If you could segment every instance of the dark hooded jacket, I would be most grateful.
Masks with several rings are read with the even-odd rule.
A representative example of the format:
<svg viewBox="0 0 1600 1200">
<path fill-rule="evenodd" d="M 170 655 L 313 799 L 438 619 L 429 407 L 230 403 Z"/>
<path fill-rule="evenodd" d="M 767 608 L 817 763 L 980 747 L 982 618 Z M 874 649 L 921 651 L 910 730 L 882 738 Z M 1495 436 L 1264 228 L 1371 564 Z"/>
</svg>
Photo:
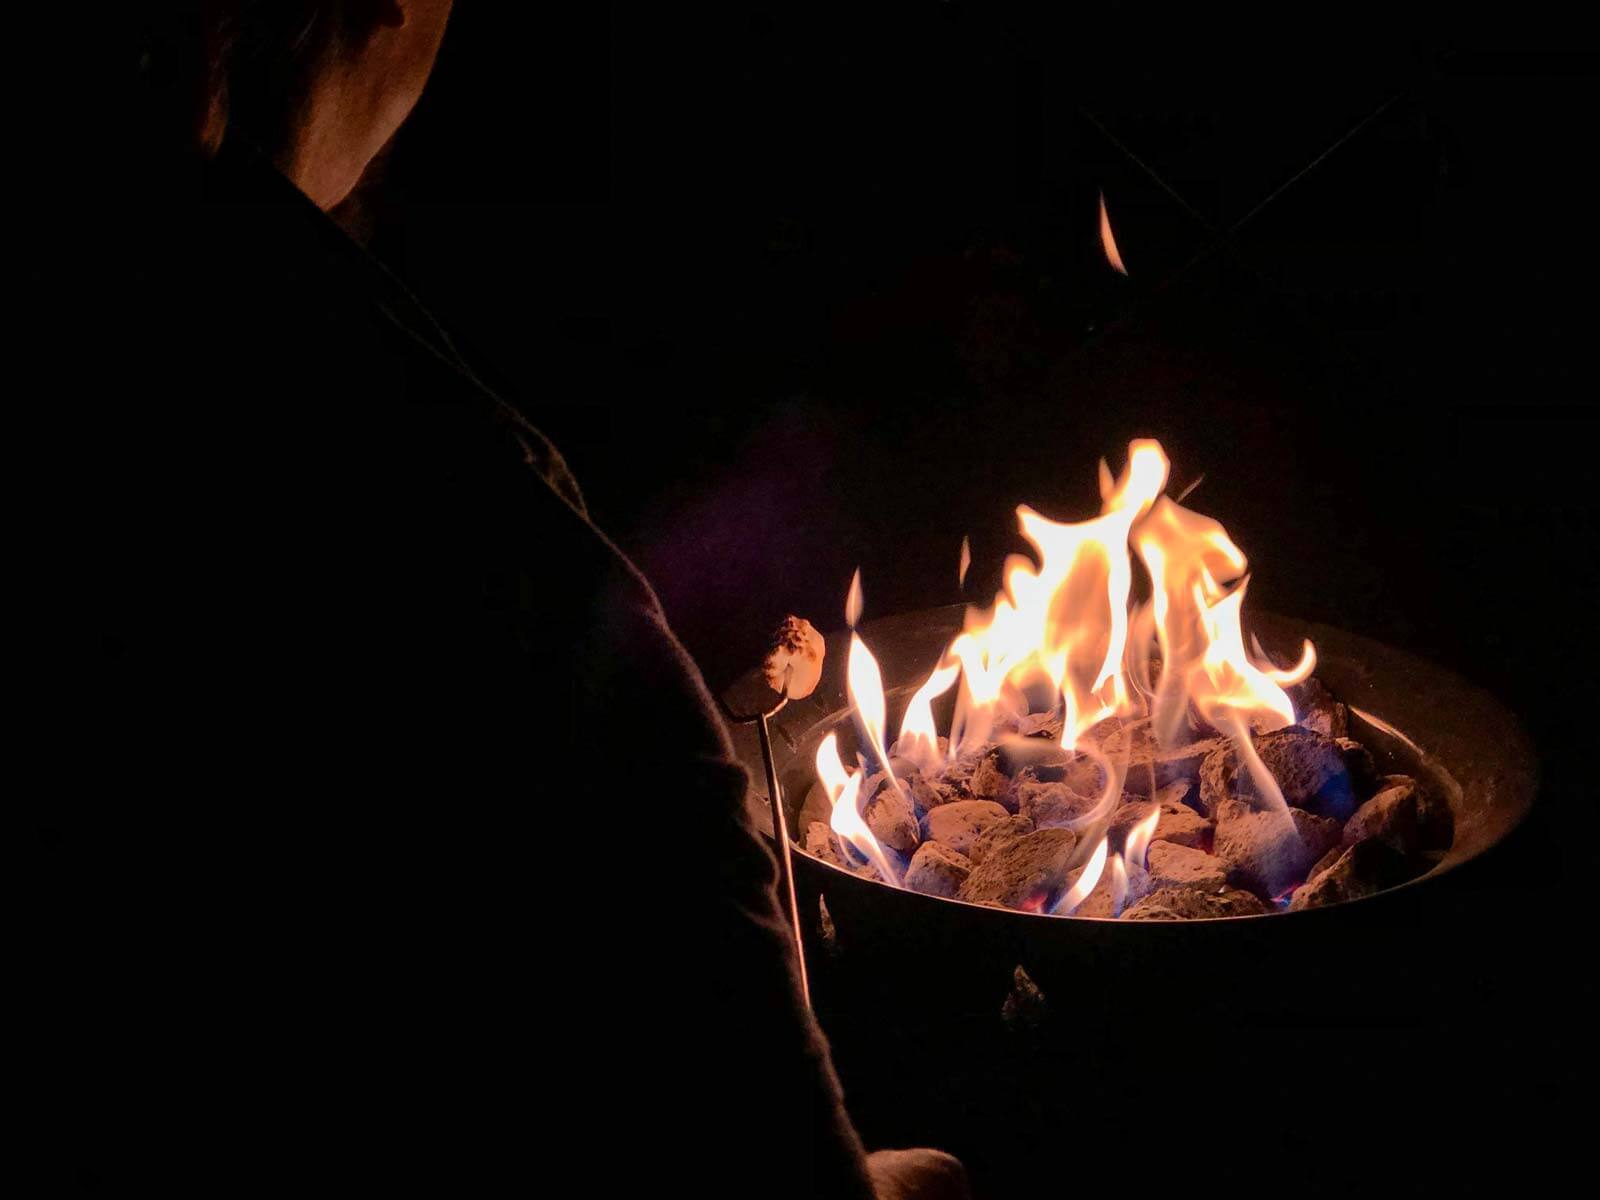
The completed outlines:
<svg viewBox="0 0 1600 1200">
<path fill-rule="evenodd" d="M 863 1160 L 818 1031 L 797 998 L 794 965 L 774 900 L 774 863 L 744 816 L 745 779 L 701 680 L 641 575 L 593 524 L 559 455 L 519 409 L 492 392 L 418 303 L 257 154 L 230 143 L 216 159 L 149 173 L 102 209 L 97 252 L 50 321 L 65 350 L 57 398 L 71 471 L 49 494 L 51 576 L 67 646 L 39 746 L 57 762 L 39 825 L 53 862 L 42 886 L 50 986 L 45 1044 L 74 1137 L 67 1157 L 107 1179 L 197 1171 L 225 1191 L 270 1173 L 308 1183 L 450 1187 L 544 1181 L 562 1192 L 867 1196 Z"/>
</svg>

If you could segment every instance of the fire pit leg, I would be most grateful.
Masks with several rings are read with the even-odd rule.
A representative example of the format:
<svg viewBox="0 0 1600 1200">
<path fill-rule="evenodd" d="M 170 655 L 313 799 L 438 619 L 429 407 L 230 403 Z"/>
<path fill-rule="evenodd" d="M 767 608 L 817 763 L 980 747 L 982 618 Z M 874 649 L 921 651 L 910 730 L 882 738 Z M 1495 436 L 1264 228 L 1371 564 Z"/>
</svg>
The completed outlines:
<svg viewBox="0 0 1600 1200">
<path fill-rule="evenodd" d="M 809 985 L 805 960 L 801 918 L 795 888 L 789 840 L 780 787 L 776 771 L 768 723 L 769 714 L 763 713 L 756 720 L 772 813 L 773 829 L 779 867 L 779 895 L 790 923 L 798 967 L 800 987 L 806 1006 L 810 1007 Z"/>
</svg>

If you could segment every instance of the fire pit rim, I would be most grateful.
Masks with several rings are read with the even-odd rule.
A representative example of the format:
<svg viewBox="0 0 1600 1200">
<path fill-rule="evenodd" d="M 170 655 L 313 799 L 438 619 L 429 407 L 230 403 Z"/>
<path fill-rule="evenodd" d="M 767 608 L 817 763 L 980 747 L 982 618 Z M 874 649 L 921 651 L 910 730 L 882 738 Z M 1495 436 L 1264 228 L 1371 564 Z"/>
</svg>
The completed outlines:
<svg viewBox="0 0 1600 1200">
<path fill-rule="evenodd" d="M 1407 680 L 1422 706 L 1397 705 L 1425 718 L 1442 710 L 1441 696 L 1450 698 L 1472 718 L 1496 726 L 1503 750 L 1496 758 L 1501 768 L 1492 779 L 1458 778 L 1448 755 L 1442 756 L 1413 721 L 1393 720 L 1356 701 L 1348 686 L 1333 688 L 1357 719 L 1407 745 L 1418 769 L 1445 790 L 1458 822 L 1457 838 L 1443 859 L 1421 875 L 1372 895 L 1312 909 L 1166 922 L 1129 922 L 1115 918 L 1034 913 L 915 892 L 856 874 L 809 854 L 792 832 L 803 802 L 790 788 L 785 800 L 791 851 L 812 872 L 821 867 L 847 887 L 863 883 L 892 892 L 1013 917 L 1053 922 L 1068 920 L 1118 926 L 1230 925 L 1261 918 L 1303 917 L 1395 896 L 1476 860 L 1515 831 L 1533 807 L 1539 774 L 1531 745 L 1515 716 L 1492 696 L 1455 673 L 1407 652 L 1331 626 L 1259 612 L 1251 614 L 1250 623 L 1262 630 L 1296 630 L 1317 644 L 1325 665 L 1359 651 L 1372 674 Z M 780 776 L 794 777 L 796 764 L 827 732 L 850 722 L 841 676 L 847 630 L 829 634 L 824 682 L 809 700 L 791 705 L 777 728 L 791 761 L 780 766 Z M 920 683 L 967 608 L 958 604 L 879 618 L 861 625 L 861 634 L 873 644 L 910 629 L 934 647 L 931 661 L 908 672 L 903 656 L 883 656 L 888 693 L 908 693 Z M 1492 791 L 1484 809 L 1494 820 L 1487 836 L 1471 837 L 1462 845 L 1461 816 L 1476 814 L 1467 807 L 1471 789 Z M 767 799 L 755 791 L 761 772 L 753 768 L 750 806 L 753 816 L 768 814 Z M 759 763 L 741 737 L 741 756 L 749 766 Z M 761 683 L 757 672 L 735 683 L 735 689 Z M 756 824 L 771 837 L 769 816 Z"/>
</svg>

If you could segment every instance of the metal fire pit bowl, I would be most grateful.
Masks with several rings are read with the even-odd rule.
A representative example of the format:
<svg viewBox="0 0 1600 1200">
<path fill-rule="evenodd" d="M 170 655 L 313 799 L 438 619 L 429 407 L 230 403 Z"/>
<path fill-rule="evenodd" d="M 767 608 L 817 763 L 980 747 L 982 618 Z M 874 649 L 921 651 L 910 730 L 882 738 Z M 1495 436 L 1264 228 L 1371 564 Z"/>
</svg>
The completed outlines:
<svg viewBox="0 0 1600 1200">
<path fill-rule="evenodd" d="M 1377 642 L 1320 624 L 1255 613 L 1246 622 L 1267 649 L 1295 656 L 1304 637 L 1318 647 L 1317 675 L 1351 710 L 1351 734 L 1373 751 L 1381 773 L 1410 773 L 1448 799 L 1454 818 L 1454 844 L 1434 869 L 1408 883 L 1362 900 L 1303 912 L 1188 922 L 1136 922 L 1026 914 L 923 895 L 842 871 L 792 847 L 810 958 L 825 951 L 860 957 L 954 1003 L 987 1001 L 1020 964 L 1052 1000 L 1066 995 L 1081 1017 L 1126 1020 L 1142 1012 L 1294 1020 L 1349 1013 L 1349 1003 L 1370 1002 L 1379 984 L 1386 1012 L 1369 1014 L 1374 1020 L 1403 1021 L 1411 1008 L 1447 1003 L 1450 989 L 1469 986 L 1476 962 L 1471 928 L 1491 863 L 1477 861 L 1516 829 L 1533 804 L 1537 786 L 1536 757 L 1516 718 L 1489 694 L 1442 668 Z M 848 713 L 844 679 L 848 634 L 830 635 L 824 677 L 810 698 L 789 704 L 772 723 L 774 750 L 791 836 L 814 779 L 814 752 L 828 732 L 838 733 L 842 757 L 852 762 L 857 737 Z M 960 605 L 870 621 L 860 631 L 882 667 L 891 729 L 962 623 Z M 757 739 L 748 729 L 736 731 L 736 745 L 754 783 L 748 805 L 758 828 L 771 835 L 770 811 Z M 730 696 L 762 694 L 759 674 L 753 673 L 730 688 Z M 817 900 L 824 901 L 835 931 L 824 948 Z M 947 728 L 949 694 L 937 719 Z"/>
</svg>

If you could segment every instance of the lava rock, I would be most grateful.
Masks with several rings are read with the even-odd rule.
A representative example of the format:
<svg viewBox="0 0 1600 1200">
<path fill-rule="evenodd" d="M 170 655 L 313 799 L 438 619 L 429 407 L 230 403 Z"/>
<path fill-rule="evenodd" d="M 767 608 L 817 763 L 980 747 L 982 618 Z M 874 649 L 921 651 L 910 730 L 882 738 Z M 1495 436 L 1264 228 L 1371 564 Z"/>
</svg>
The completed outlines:
<svg viewBox="0 0 1600 1200">
<path fill-rule="evenodd" d="M 1421 832 L 1420 791 L 1413 780 L 1406 777 L 1394 777 L 1398 782 L 1388 783 L 1357 810 L 1345 825 L 1342 838 L 1343 845 L 1348 847 L 1371 838 L 1380 840 L 1402 855 L 1408 855 L 1420 848 Z"/>
<path fill-rule="evenodd" d="M 827 824 L 817 821 L 812 821 L 807 826 L 803 847 L 808 854 L 832 865 L 842 867 L 846 865 L 838 854 L 833 832 Z"/>
<path fill-rule="evenodd" d="M 1059 739 L 1063 728 L 1063 720 L 1060 712 L 1052 710 L 1044 712 L 1026 714 L 1018 720 L 1015 731 L 1018 736 L 1025 738 L 1045 740 Z"/>
<path fill-rule="evenodd" d="M 1012 793 L 1016 800 L 1018 814 L 1027 817 L 1039 828 L 1063 827 L 1091 813 L 1099 802 L 1099 796 L 1078 791 L 1066 782 L 1046 782 L 1030 779 L 1018 781 Z"/>
<path fill-rule="evenodd" d="M 891 756 L 891 766 L 904 791 L 911 800 L 916 815 L 919 819 L 933 808 L 960 798 L 953 790 L 942 786 L 938 780 L 924 776 L 917 766 L 908 760 Z M 887 784 L 888 774 L 881 770 L 869 776 L 863 783 L 863 794 L 873 798 Z"/>
<path fill-rule="evenodd" d="M 878 879 L 880 874 L 875 866 L 855 849 L 847 846 L 841 851 L 840 843 L 826 823 L 814 821 L 808 824 L 804 845 L 805 852 L 828 863 L 865 878 Z"/>
<path fill-rule="evenodd" d="M 938 786 L 937 782 L 925 776 L 920 771 L 912 771 L 901 778 L 919 817 L 935 808 L 953 801 L 957 798 Z"/>
<path fill-rule="evenodd" d="M 982 753 L 968 754 L 947 763 L 937 779 L 937 788 L 949 797 L 949 801 L 976 799 L 1007 801 L 1011 782 L 1000 766 L 1000 755 L 997 748 L 991 747 Z"/>
<path fill-rule="evenodd" d="M 1376 789 L 1378 778 L 1375 762 L 1371 751 L 1361 743 L 1347 737 L 1334 739 L 1350 776 L 1354 795 L 1359 800 L 1369 798 Z"/>
<path fill-rule="evenodd" d="M 1147 818 L 1153 807 L 1161 810 L 1152 841 L 1163 841 L 1201 849 L 1209 848 L 1213 829 L 1212 822 L 1184 804 L 1165 798 L 1188 789 L 1188 784 L 1181 782 L 1158 792 L 1154 800 L 1127 800 L 1114 812 L 1109 831 L 1113 847 L 1123 845 L 1132 829 Z"/>
<path fill-rule="evenodd" d="M 1147 857 L 1147 869 L 1151 890 L 1180 887 L 1189 887 L 1212 891 L 1225 890 L 1228 879 L 1228 866 L 1222 859 L 1185 845 L 1168 842 L 1152 842 Z"/>
<path fill-rule="evenodd" d="M 1344 822 L 1352 815 L 1356 807 L 1351 780 L 1338 744 L 1329 738 L 1296 726 L 1261 735 L 1255 742 L 1256 752 L 1292 807 Z M 1215 818 L 1222 801 L 1255 795 L 1253 782 L 1233 743 L 1228 743 L 1208 754 L 1200 772 L 1200 800 L 1202 811 Z"/>
<path fill-rule="evenodd" d="M 981 863 L 995 847 L 1011 842 L 1034 831 L 1036 825 L 1027 817 L 1019 814 L 1007 816 L 1004 820 L 996 822 L 987 828 L 974 840 L 968 856 L 974 865 Z"/>
<path fill-rule="evenodd" d="M 897 739 L 889 748 L 891 766 L 898 772 L 902 771 L 902 764 L 913 765 L 905 756 L 902 747 Z M 939 736 L 935 739 L 938 757 L 941 762 L 948 756 L 949 748 L 948 738 L 944 736 Z"/>
<path fill-rule="evenodd" d="M 1364 897 L 1404 882 L 1418 873 L 1419 865 L 1378 838 L 1369 838 L 1347 848 L 1334 864 L 1321 872 L 1295 891 L 1288 907 L 1290 911 L 1300 911 Z"/>
<path fill-rule="evenodd" d="M 950 898 L 955 897 L 971 873 L 972 864 L 966 856 L 936 841 L 925 841 L 912 857 L 904 877 L 905 887 L 926 894 Z"/>
<path fill-rule="evenodd" d="M 912 854 L 919 841 L 919 825 L 911 799 L 886 783 L 871 797 L 864 810 L 864 819 L 869 829 L 881 844 L 903 854 Z"/>
<path fill-rule="evenodd" d="M 1099 795 L 1104 789 L 1104 773 L 1097 763 L 1084 755 L 1065 751 L 1054 745 L 1046 745 L 1037 753 L 1025 754 L 1012 748 L 1003 747 L 999 760 L 1001 767 L 1015 766 L 1011 773 L 1017 783 L 1032 781 L 1050 783 L 1064 783 L 1079 793 Z"/>
<path fill-rule="evenodd" d="M 1418 812 L 1419 816 L 1419 848 L 1425 851 L 1447 850 L 1453 842 L 1454 828 L 1454 816 L 1447 800 L 1437 792 L 1419 786 Z M 1384 777 L 1383 786 L 1390 786 L 1409 777 L 1395 775 Z"/>
<path fill-rule="evenodd" d="M 919 819 L 938 807 L 970 798 L 965 791 L 965 780 L 953 781 L 942 772 L 925 773 L 918 772 L 902 777 L 903 785 L 910 796 Z"/>
<path fill-rule="evenodd" d="M 1127 875 L 1127 887 L 1120 906 L 1116 903 L 1114 875 L 1109 864 L 1103 871 L 1096 885 L 1070 915 L 1108 919 L 1114 918 L 1144 896 L 1150 891 L 1150 877 L 1144 868 L 1124 865 Z M 1069 889 L 1075 885 L 1083 867 L 1068 874 L 1064 882 L 1064 888 Z"/>
<path fill-rule="evenodd" d="M 1012 908 L 1040 907 L 1060 889 L 1076 844 L 1076 836 L 1068 829 L 1040 829 L 1014 840 L 993 846 L 982 862 L 975 865 L 959 893 L 959 899 L 975 902 L 993 902 Z"/>
<path fill-rule="evenodd" d="M 1127 764 L 1124 791 L 1146 798 L 1175 783 L 1199 779 L 1202 764 L 1209 755 L 1226 746 L 1226 739 L 1211 736 L 1172 747 L 1160 747 L 1147 720 L 1133 723 L 1108 736 L 1105 743 L 1105 751 L 1114 757 L 1122 757 Z"/>
<path fill-rule="evenodd" d="M 1123 913 L 1122 920 L 1190 920 L 1260 915 L 1271 911 L 1261 899 L 1245 891 L 1229 888 L 1218 891 L 1209 891 L 1192 888 L 1163 888 L 1151 892 Z"/>
<path fill-rule="evenodd" d="M 1338 861 L 1348 848 L 1342 842 L 1333 847 L 1311 867 L 1307 874 L 1307 881 L 1313 879 L 1319 874 Z"/>
<path fill-rule="evenodd" d="M 1195 778 L 1178 780 L 1157 789 L 1150 799 L 1161 804 L 1182 805 L 1204 817 L 1205 815 L 1200 809 L 1198 793 L 1198 771 Z"/>
<path fill-rule="evenodd" d="M 1306 878 L 1307 870 L 1341 839 L 1342 822 L 1293 807 L 1285 811 L 1256 809 L 1243 800 L 1224 799 L 1218 807 L 1213 853 L 1227 865 L 1230 883 L 1253 892 L 1267 900 L 1280 895 Z"/>
<path fill-rule="evenodd" d="M 968 800 L 942 805 L 930 811 L 921 826 L 924 839 L 936 841 L 964 856 L 970 852 L 977 838 L 990 827 L 1008 818 L 1007 810 L 995 802 L 983 800 Z"/>
<path fill-rule="evenodd" d="M 968 792 L 974 800 L 996 800 L 1010 788 L 1010 780 L 1000 769 L 997 755 L 991 751 L 979 760 L 968 781 Z"/>
<path fill-rule="evenodd" d="M 1345 738 L 1348 734 L 1348 708 L 1336 699 L 1321 682 L 1314 676 L 1286 689 L 1298 715 L 1297 725 L 1333 739 Z"/>
</svg>

